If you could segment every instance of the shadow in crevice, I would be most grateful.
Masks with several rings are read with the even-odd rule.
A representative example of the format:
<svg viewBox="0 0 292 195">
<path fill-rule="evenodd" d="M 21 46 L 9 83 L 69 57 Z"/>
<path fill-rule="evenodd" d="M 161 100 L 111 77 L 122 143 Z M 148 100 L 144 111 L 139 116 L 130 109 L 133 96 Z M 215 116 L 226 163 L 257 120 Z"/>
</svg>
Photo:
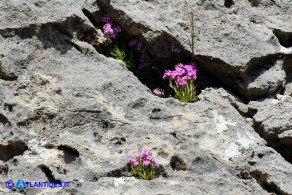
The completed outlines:
<svg viewBox="0 0 292 195">
<path fill-rule="evenodd" d="M 252 7 L 258 7 L 260 3 L 260 0 L 248 0 L 250 3 Z"/>
<path fill-rule="evenodd" d="M 176 156 L 172 156 L 170 161 L 170 165 L 173 170 L 182 171 L 186 171 L 187 169 L 187 165 L 184 161 L 183 159 L 178 156 L 174 155 Z"/>
<path fill-rule="evenodd" d="M 292 145 L 291 140 L 292 142 L 291 138 L 288 142 L 287 140 L 287 143 L 282 143 L 284 142 L 277 139 L 274 140 L 268 140 L 267 142 L 267 146 L 270 147 L 274 148 L 286 161 L 292 164 Z"/>
<path fill-rule="evenodd" d="M 265 56 L 261 57 L 256 57 L 251 59 L 247 64 L 245 71 L 245 75 L 249 75 L 247 76 L 254 79 L 249 81 L 253 82 L 257 77 L 258 77 L 268 71 L 273 67 L 277 65 L 277 63 L 282 61 L 285 59 L 285 55 L 279 54 L 272 54 L 270 55 Z"/>
<path fill-rule="evenodd" d="M 55 48 L 57 50 L 62 54 L 65 54 L 75 46 L 73 43 L 72 39 L 77 38 L 75 39 L 80 39 L 83 35 L 84 32 L 91 30 L 95 30 L 93 27 L 85 23 L 83 19 L 77 16 L 67 17 L 64 21 L 58 22 L 49 22 L 44 24 L 38 25 L 32 24 L 29 26 L 23 28 L 11 29 L 0 30 L 0 34 L 5 38 L 15 37 L 16 36 L 23 40 L 27 39 L 30 40 L 36 38 L 42 43 L 42 47 L 46 50 L 51 48 Z"/>
<path fill-rule="evenodd" d="M 10 127 L 11 126 L 11 122 L 9 121 L 7 117 L 2 114 L 0 114 L 0 124 L 1 122 L 4 127 L 6 126 Z"/>
<path fill-rule="evenodd" d="M 292 164 L 292 146 L 291 142 L 292 140 L 289 138 L 283 139 L 279 139 L 277 134 L 275 134 L 267 136 L 264 131 L 263 129 L 262 122 L 258 122 L 255 120 L 253 120 L 253 129 L 254 129 L 256 133 L 258 133 L 260 137 L 264 139 L 267 143 L 267 146 L 272 148 L 276 150 L 286 161 Z"/>
<path fill-rule="evenodd" d="M 162 32 L 158 35 L 151 42 L 147 42 L 141 35 L 136 33 L 134 29 L 143 29 L 143 31 L 151 31 L 148 27 L 138 23 L 134 24 L 131 26 L 113 15 L 112 17 L 115 21 L 117 23 L 123 27 L 122 31 L 115 42 L 119 45 L 126 54 L 129 53 L 132 57 L 132 52 L 128 45 L 129 41 L 133 39 L 140 39 L 146 47 L 147 55 L 155 65 L 155 69 L 149 66 L 142 70 L 138 70 L 139 56 L 134 54 L 134 58 L 137 69 L 131 70 L 140 81 L 142 83 L 152 90 L 158 87 L 164 89 L 166 95 L 174 96 L 172 88 L 170 89 L 168 81 L 163 79 L 163 74 L 165 70 L 170 70 L 174 69 L 174 66 L 179 63 L 188 64 L 193 60 L 198 66 L 198 77 L 196 81 L 197 88 L 197 95 L 206 88 L 211 87 L 217 88 L 222 87 L 234 92 L 235 94 L 239 96 L 246 102 L 246 99 L 230 87 L 235 80 L 239 80 L 243 78 L 243 75 L 240 71 L 239 67 L 232 66 L 219 59 L 208 56 L 197 55 L 193 56 L 191 52 L 183 49 L 179 54 L 172 53 L 169 46 L 174 43 L 180 48 L 184 48 L 175 37 L 166 32 Z M 95 47 L 98 52 L 110 57 L 107 53 L 104 45 L 101 47 Z M 90 44 L 96 40 L 96 36 L 92 34 L 92 40 L 86 40 Z M 86 12 L 86 16 L 92 21 L 93 16 Z M 97 26 L 102 29 L 102 22 Z M 109 11 L 109 16 L 112 12 L 105 8 L 103 9 Z M 225 81 L 220 80 L 224 77 Z M 81 39 L 85 40 L 85 38 Z"/>
<path fill-rule="evenodd" d="M 286 32 L 279 29 L 273 29 L 273 34 L 278 38 L 279 42 L 282 46 L 287 48 L 292 47 L 292 32 Z"/>
<path fill-rule="evenodd" d="M 77 160 L 78 157 L 79 159 L 79 155 L 80 155 L 78 151 L 75 149 L 69 146 L 65 145 L 60 145 L 62 146 L 59 146 L 56 148 L 62 151 L 63 151 L 64 155 L 64 160 L 65 164 L 70 164 Z"/>
<path fill-rule="evenodd" d="M 257 170 L 255 171 L 250 172 L 250 176 L 252 176 L 263 189 L 268 192 L 273 193 L 277 195 L 285 194 L 287 193 L 283 192 L 282 191 L 274 182 L 270 182 L 269 183 L 268 174 L 263 173 L 260 171 Z"/>
<path fill-rule="evenodd" d="M 47 166 L 42 164 L 42 165 L 37 166 L 40 168 L 47 178 L 49 182 L 61 182 L 60 180 L 56 180 L 52 173 L 52 172 Z"/>
<path fill-rule="evenodd" d="M 292 54 L 288 55 L 287 56 L 284 60 L 283 64 L 283 68 L 286 73 L 286 81 L 291 80 L 292 82 Z"/>
<path fill-rule="evenodd" d="M 199 66 L 199 75 L 196 81 L 198 92 L 208 87 L 212 87 L 216 88 L 221 87 L 230 91 L 245 102 L 258 99 L 274 93 L 280 89 L 277 83 L 269 84 L 268 80 L 265 87 L 256 82 L 254 88 L 250 88 L 249 84 L 255 81 L 260 76 L 275 66 L 278 61 L 281 61 L 283 56 L 278 56 L 278 54 L 270 55 L 251 59 L 246 66 L 238 66 L 229 64 L 219 59 L 208 56 L 197 55 L 193 56 L 191 52 L 186 50 L 181 51 L 182 57 L 179 62 L 184 63 L 188 63 L 194 59 L 194 62 Z M 131 17 L 122 11 L 115 8 L 107 2 L 99 1 L 101 8 L 109 14 L 116 22 L 120 24 L 127 35 L 135 37 L 141 40 L 147 47 L 152 58 L 159 62 L 158 65 L 164 67 L 164 69 L 173 69 L 174 66 L 178 61 L 171 56 L 172 55 L 169 49 L 169 44 L 174 43 L 183 49 L 178 40 L 167 31 L 162 31 L 156 34 L 155 38 L 147 42 L 144 35 L 140 32 L 149 32 L 153 31 L 149 27 L 142 24 L 133 22 Z M 154 88 L 159 87 L 164 89 L 168 89 L 168 84 L 163 81 L 150 81 L 150 82 L 160 84 Z M 152 90 L 154 86 L 149 85 L 138 75 L 136 75 L 142 83 Z M 162 70 L 159 74 L 153 73 L 151 77 L 152 78 L 162 77 Z M 224 1 L 226 7 L 231 7 L 234 1 Z M 167 93 L 172 90 L 165 90 L 167 95 L 174 95 Z M 257 5 L 257 1 L 252 1 L 253 5 Z M 173 67 L 169 67 L 170 64 Z M 150 78 L 149 76 L 145 78 Z"/>
<path fill-rule="evenodd" d="M 22 155 L 28 148 L 28 147 L 25 142 L 21 141 L 11 141 L 7 144 L 9 145 L 1 145 L 0 143 L 0 160 L 4 161 L 5 162 L 9 161 L 11 159 L 15 156 Z"/>
<path fill-rule="evenodd" d="M 234 5 L 234 1 L 232 0 L 225 0 L 224 2 L 224 6 L 228 8 L 232 7 Z"/>
</svg>

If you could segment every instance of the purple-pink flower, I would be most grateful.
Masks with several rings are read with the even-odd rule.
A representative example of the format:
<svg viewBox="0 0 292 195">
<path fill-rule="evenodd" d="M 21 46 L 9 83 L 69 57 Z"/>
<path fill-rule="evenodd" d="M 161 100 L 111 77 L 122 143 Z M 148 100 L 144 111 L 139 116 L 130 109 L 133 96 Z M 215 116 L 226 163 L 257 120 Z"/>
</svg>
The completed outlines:
<svg viewBox="0 0 292 195">
<path fill-rule="evenodd" d="M 121 30 L 121 26 L 117 25 L 113 27 L 113 23 L 110 17 L 111 16 L 105 15 L 107 16 L 102 17 L 103 22 L 105 23 L 103 27 L 103 31 L 106 36 L 114 39 L 116 38 L 118 34 Z"/>
<path fill-rule="evenodd" d="M 172 43 L 170 47 L 170 49 L 173 53 L 177 53 L 181 52 L 181 49 L 178 47 L 177 47 L 175 43 Z"/>
<path fill-rule="evenodd" d="M 148 156 L 152 156 L 152 153 L 148 150 L 145 150 L 141 151 L 138 155 L 138 157 L 143 158 L 147 158 Z"/>
<path fill-rule="evenodd" d="M 154 161 L 154 158 L 152 154 L 149 150 L 142 150 L 136 157 L 132 157 L 128 158 L 128 163 L 129 163 L 135 166 L 136 168 L 139 165 L 150 166 L 154 166 L 158 168 L 159 168 L 159 164 L 158 163 Z"/>
<path fill-rule="evenodd" d="M 142 163 L 146 166 L 148 166 L 152 163 L 151 162 L 150 160 L 146 160 Z"/>
<path fill-rule="evenodd" d="M 151 155 L 150 155 L 145 158 L 150 161 L 151 161 L 155 158 Z"/>
<path fill-rule="evenodd" d="M 103 27 L 103 31 L 105 35 L 110 36 L 113 34 L 112 24 L 108 23 L 106 23 Z"/>
<path fill-rule="evenodd" d="M 128 159 L 128 163 L 132 163 L 136 162 L 136 158 L 132 157 L 131 157 L 129 158 Z"/>
<path fill-rule="evenodd" d="M 197 69 L 195 64 L 193 63 L 188 65 L 184 65 L 181 63 L 180 63 L 176 65 L 175 70 L 167 70 L 164 72 L 163 79 L 170 79 L 175 81 L 176 85 L 181 86 L 185 86 L 187 85 L 189 81 L 198 79 L 197 78 Z"/>
<path fill-rule="evenodd" d="M 121 26 L 118 25 L 116 26 L 113 28 L 112 27 L 113 33 L 112 31 L 111 37 L 115 39 L 117 35 L 121 30 Z"/>
<path fill-rule="evenodd" d="M 165 95 L 164 92 L 164 90 L 157 88 L 153 90 L 153 94 L 158 95 L 156 96 L 163 97 Z"/>
<path fill-rule="evenodd" d="M 176 82 L 176 85 L 181 86 L 186 86 L 188 84 L 186 79 L 183 77 L 178 77 L 175 82 Z"/>
<path fill-rule="evenodd" d="M 151 152 L 148 150 L 141 150 L 143 151 L 139 152 L 137 156 L 128 158 L 128 162 L 132 170 L 132 173 L 133 175 L 139 177 L 137 178 L 148 180 L 153 179 L 156 177 L 160 167 L 160 164 L 155 161 L 153 156 Z"/>
<path fill-rule="evenodd" d="M 136 161 L 132 164 L 136 167 L 140 164 L 138 161 Z"/>
</svg>

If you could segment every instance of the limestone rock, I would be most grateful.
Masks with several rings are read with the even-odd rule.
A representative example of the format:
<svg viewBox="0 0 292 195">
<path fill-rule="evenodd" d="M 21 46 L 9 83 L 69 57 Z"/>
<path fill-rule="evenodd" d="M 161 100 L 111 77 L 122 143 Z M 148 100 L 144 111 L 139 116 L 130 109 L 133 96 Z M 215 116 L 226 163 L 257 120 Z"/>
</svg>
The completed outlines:
<svg viewBox="0 0 292 195">
<path fill-rule="evenodd" d="M 267 146 L 268 140 L 261 138 L 246 118 L 252 117 L 263 125 L 263 131 L 287 140 L 291 134 L 287 129 L 276 129 L 289 124 L 284 122 L 289 116 L 291 102 L 289 98 L 272 107 L 276 112 L 267 114 L 271 107 L 256 105 L 261 102 L 247 104 L 239 98 L 223 89 L 206 88 L 200 95 L 201 100 L 195 103 L 182 103 L 175 99 L 157 97 L 128 70 L 121 61 L 106 57 L 96 51 L 94 47 L 82 39 L 88 31 L 95 32 L 94 22 L 102 12 L 108 11 L 130 33 L 142 38 L 149 48 L 157 57 L 166 58 L 169 54 L 167 49 L 169 42 L 175 41 L 184 49 L 186 54 L 190 53 L 187 38 L 183 33 L 189 31 L 186 14 L 181 11 L 185 9 L 180 1 L 138 1 L 134 0 L 96 1 L 5 1 L 0 3 L 0 177 L 0 192 L 4 194 L 12 192 L 5 188 L 5 181 L 22 179 L 26 181 L 70 181 L 70 188 L 16 190 L 15 194 L 19 193 L 34 194 L 176 194 L 183 192 L 187 194 L 292 194 L 292 165 L 281 156 L 279 148 L 274 146 L 276 150 Z M 241 77 L 258 78 L 263 87 L 254 84 L 255 88 L 264 89 L 269 88 L 267 93 L 249 94 L 246 98 L 252 98 L 272 93 L 284 82 L 287 69 L 281 69 L 282 65 L 286 67 L 285 54 L 280 51 L 281 46 L 269 28 L 278 28 L 289 33 L 290 2 L 280 4 L 276 1 L 271 9 L 268 4 L 260 3 L 257 8 L 248 1 L 243 5 L 236 1 L 230 7 L 221 1 L 196 1 L 195 5 L 199 8 L 196 14 L 197 21 L 196 35 L 196 59 L 200 62 L 211 60 L 204 70 L 211 72 L 212 67 L 219 78 L 223 75 Z M 149 181 L 132 178 L 127 168 L 127 158 L 136 154 L 143 149 L 150 149 L 164 169 L 159 178 Z M 245 73 L 245 69 L 252 66 L 246 65 L 250 60 L 266 64 L 261 57 L 271 55 L 279 60 L 260 76 Z M 276 21 L 257 16 L 264 10 L 264 5 L 272 13 L 270 17 Z M 248 23 L 251 16 L 263 22 Z M 275 124 L 265 116 L 271 116 L 277 119 Z M 242 83 L 253 80 L 243 79 Z M 271 88 L 266 83 L 271 81 Z M 254 43 L 256 37 L 260 42 Z M 239 91 L 247 89 L 243 86 Z"/>
<path fill-rule="evenodd" d="M 251 100 L 257 99 L 263 96 L 275 93 L 277 90 L 282 88 L 285 81 L 285 72 L 282 67 L 287 55 L 292 54 L 291 45 L 291 32 L 292 26 L 287 21 L 292 17 L 290 13 L 291 9 L 291 1 L 277 1 L 261 3 L 258 1 L 239 0 L 225 1 L 224 5 L 222 1 L 190 1 L 187 5 L 183 2 L 179 1 L 168 1 L 162 0 L 148 1 L 134 0 L 130 1 L 122 0 L 111 0 L 107 1 L 99 0 L 99 4 L 117 21 L 127 30 L 129 34 L 137 36 L 146 43 L 149 49 L 156 57 L 164 60 L 170 57 L 171 53 L 168 48 L 171 43 L 175 42 L 187 52 L 191 54 L 191 26 L 188 12 L 192 9 L 194 14 L 195 38 L 195 60 L 200 66 L 203 69 L 230 87 L 246 99 Z"/>
</svg>

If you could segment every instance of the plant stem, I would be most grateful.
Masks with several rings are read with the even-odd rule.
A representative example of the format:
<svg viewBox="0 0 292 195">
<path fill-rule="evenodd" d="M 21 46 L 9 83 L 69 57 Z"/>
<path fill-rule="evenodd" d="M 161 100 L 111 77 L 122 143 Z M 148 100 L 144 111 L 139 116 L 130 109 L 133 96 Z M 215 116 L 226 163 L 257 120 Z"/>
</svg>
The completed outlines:
<svg viewBox="0 0 292 195">
<path fill-rule="evenodd" d="M 191 61 L 193 62 L 194 50 L 194 43 L 195 39 L 194 24 L 194 14 L 191 10 L 190 15 L 191 28 L 191 32 L 192 44 L 191 42 L 192 46 L 191 44 L 192 48 L 192 57 Z"/>
<path fill-rule="evenodd" d="M 192 7 L 191 9 L 187 1 L 187 0 L 185 2 L 187 11 L 189 16 L 189 19 L 191 27 L 191 46 L 192 54 L 191 61 L 193 62 L 194 53 L 195 37 L 194 22 L 194 13 L 192 9 Z"/>
</svg>

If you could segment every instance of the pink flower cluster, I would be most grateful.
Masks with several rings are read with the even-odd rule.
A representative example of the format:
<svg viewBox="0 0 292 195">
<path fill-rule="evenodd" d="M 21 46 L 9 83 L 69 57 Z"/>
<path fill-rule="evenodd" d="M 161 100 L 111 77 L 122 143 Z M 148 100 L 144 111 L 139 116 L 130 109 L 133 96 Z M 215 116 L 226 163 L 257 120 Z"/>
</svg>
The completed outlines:
<svg viewBox="0 0 292 195">
<path fill-rule="evenodd" d="M 142 165 L 147 167 L 152 166 L 156 166 L 154 167 L 158 168 L 160 167 L 160 163 L 159 165 L 158 163 L 154 161 L 154 157 L 153 157 L 151 152 L 148 150 L 144 150 L 140 152 L 136 157 L 132 157 L 128 158 L 128 163 L 129 163 L 133 165 L 135 166 L 133 167 L 138 167 L 136 166 Z"/>
<path fill-rule="evenodd" d="M 102 21 L 105 23 L 103 27 L 103 31 L 105 35 L 114 39 L 118 36 L 117 35 L 121 30 L 121 26 L 118 25 L 114 26 L 113 27 L 113 22 L 111 18 L 109 18 L 111 17 L 107 15 L 103 17 L 102 16 Z"/>
<path fill-rule="evenodd" d="M 165 95 L 164 92 L 164 90 L 157 88 L 153 90 L 153 94 L 158 95 L 156 96 L 163 97 Z"/>
<path fill-rule="evenodd" d="M 135 51 L 139 53 L 140 53 L 140 60 L 138 68 L 141 70 L 149 66 L 151 64 L 146 60 L 145 56 L 146 48 L 143 43 L 143 42 L 139 41 L 141 40 L 136 39 L 132 39 L 129 43 L 129 46 L 135 50 L 133 51 Z"/>
<path fill-rule="evenodd" d="M 195 64 L 193 63 L 189 65 L 184 65 L 181 63 L 180 63 L 176 65 L 175 70 L 171 71 L 172 70 L 167 70 L 164 72 L 163 79 L 170 79 L 175 81 L 176 85 L 181 86 L 185 86 L 187 85 L 189 81 L 198 79 L 197 78 L 197 71 L 198 71 Z"/>
<path fill-rule="evenodd" d="M 178 47 L 177 47 L 175 43 L 172 43 L 170 47 L 170 50 L 174 53 L 180 53 L 181 51 L 182 50 Z"/>
</svg>

